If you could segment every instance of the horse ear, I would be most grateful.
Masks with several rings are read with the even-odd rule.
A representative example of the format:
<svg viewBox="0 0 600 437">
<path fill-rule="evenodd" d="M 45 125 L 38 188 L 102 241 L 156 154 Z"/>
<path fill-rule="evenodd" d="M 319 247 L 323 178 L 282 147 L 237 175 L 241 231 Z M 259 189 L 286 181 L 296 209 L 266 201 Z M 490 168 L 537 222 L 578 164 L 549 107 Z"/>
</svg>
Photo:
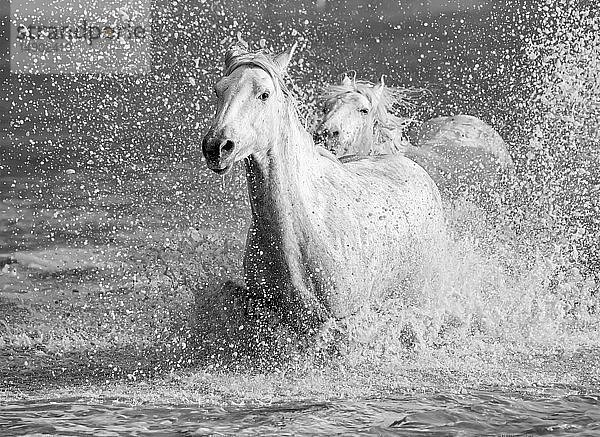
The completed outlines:
<svg viewBox="0 0 600 437">
<path fill-rule="evenodd" d="M 385 88 L 385 84 L 384 79 L 385 75 L 382 75 L 380 81 L 380 82 L 376 87 L 375 91 L 378 99 L 380 99 L 383 95 L 384 90 Z"/>
<path fill-rule="evenodd" d="M 341 85 L 346 87 L 350 87 L 352 85 L 352 81 L 348 75 L 346 74 L 344 74 Z"/>
<path fill-rule="evenodd" d="M 247 41 L 243 38 L 242 33 L 243 32 L 238 31 L 236 35 L 237 39 L 237 44 L 241 47 L 242 47 L 247 51 L 249 51 L 249 45 Z"/>
<path fill-rule="evenodd" d="M 290 48 L 276 56 L 273 61 L 281 73 L 285 73 L 287 69 L 291 59 L 295 51 L 297 46 L 297 42 L 295 42 Z"/>
</svg>

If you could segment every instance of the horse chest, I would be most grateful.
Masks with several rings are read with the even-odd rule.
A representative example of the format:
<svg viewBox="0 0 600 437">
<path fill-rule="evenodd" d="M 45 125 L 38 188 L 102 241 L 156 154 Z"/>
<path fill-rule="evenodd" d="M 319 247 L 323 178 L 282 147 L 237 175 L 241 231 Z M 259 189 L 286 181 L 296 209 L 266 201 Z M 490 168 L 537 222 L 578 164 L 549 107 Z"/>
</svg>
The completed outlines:
<svg viewBox="0 0 600 437">
<path fill-rule="evenodd" d="M 311 320 L 315 323 L 320 323 L 330 316 L 327 297 L 335 288 L 331 276 L 328 275 L 330 261 L 313 246 L 292 232 L 281 232 L 281 229 L 272 229 L 258 226 L 255 222 L 249 231 L 244 260 L 245 280 L 251 294 L 262 298 L 273 307 L 286 314 L 294 314 L 301 320 Z"/>
</svg>

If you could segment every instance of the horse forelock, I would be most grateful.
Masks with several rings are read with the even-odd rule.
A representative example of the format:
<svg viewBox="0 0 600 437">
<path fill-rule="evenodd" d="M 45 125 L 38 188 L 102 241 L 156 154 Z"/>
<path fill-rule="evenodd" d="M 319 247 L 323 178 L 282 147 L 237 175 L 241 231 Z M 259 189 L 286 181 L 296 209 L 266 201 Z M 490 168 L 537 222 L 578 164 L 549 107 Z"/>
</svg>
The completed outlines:
<svg viewBox="0 0 600 437">
<path fill-rule="evenodd" d="M 249 52 L 233 47 L 226 52 L 225 59 L 225 64 L 224 75 L 229 76 L 233 71 L 242 66 L 249 66 L 259 68 L 269 74 L 275 85 L 285 96 L 291 96 L 292 94 L 286 84 L 284 75 L 280 73 L 279 69 L 275 64 L 271 55 L 267 52 L 263 50 L 255 52 Z"/>
</svg>

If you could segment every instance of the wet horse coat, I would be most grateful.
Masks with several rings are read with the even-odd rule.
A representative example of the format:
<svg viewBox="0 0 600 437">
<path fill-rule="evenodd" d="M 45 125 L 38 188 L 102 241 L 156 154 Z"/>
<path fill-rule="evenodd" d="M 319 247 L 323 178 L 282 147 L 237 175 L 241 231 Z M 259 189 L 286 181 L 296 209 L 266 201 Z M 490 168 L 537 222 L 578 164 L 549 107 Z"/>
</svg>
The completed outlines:
<svg viewBox="0 0 600 437">
<path fill-rule="evenodd" d="M 252 214 L 244 258 L 244 277 L 249 298 L 260 300 L 279 313 L 284 322 L 301 331 L 316 327 L 331 317 L 342 318 L 387 296 L 426 250 L 432 250 L 445 229 L 439 193 L 434 183 L 421 167 L 401 155 L 369 157 L 345 164 L 316 146 L 298 119 L 294 100 L 285 86 L 283 78 L 290 54 L 282 54 L 275 58 L 260 52 L 252 54 L 236 47 L 227 53 L 225 76 L 216 86 L 219 102 L 216 116 L 203 141 L 203 151 L 209 167 L 219 173 L 227 172 L 236 161 L 244 159 Z"/>
</svg>

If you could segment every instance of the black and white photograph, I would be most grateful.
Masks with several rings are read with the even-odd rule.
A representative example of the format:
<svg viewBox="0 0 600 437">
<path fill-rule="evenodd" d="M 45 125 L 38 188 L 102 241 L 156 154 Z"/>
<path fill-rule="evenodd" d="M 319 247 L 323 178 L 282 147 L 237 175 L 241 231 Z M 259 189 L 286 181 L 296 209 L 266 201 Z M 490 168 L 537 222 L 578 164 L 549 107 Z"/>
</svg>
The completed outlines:
<svg viewBox="0 0 600 437">
<path fill-rule="evenodd" d="M 0 436 L 600 436 L 600 3 L 587 0 L 0 0 Z"/>
</svg>

